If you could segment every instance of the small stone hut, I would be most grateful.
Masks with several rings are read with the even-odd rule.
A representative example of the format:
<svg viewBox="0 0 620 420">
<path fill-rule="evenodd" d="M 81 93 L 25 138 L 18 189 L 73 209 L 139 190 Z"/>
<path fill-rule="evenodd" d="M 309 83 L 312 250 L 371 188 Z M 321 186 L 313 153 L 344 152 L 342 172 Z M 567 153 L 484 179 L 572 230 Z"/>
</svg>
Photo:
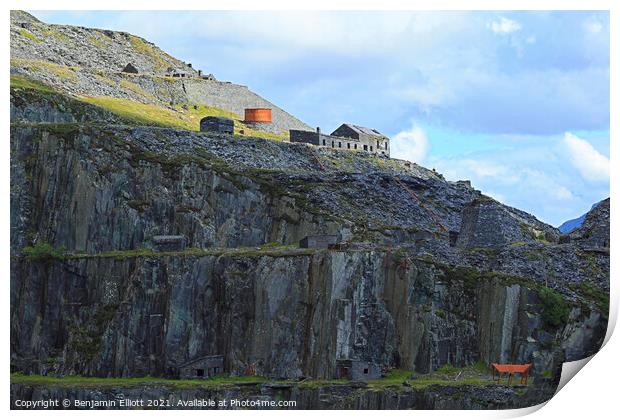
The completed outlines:
<svg viewBox="0 0 620 420">
<path fill-rule="evenodd" d="M 299 246 L 302 248 L 327 248 L 331 245 L 337 244 L 338 239 L 338 235 L 310 235 L 305 237 L 300 241 Z"/>
<path fill-rule="evenodd" d="M 345 359 L 340 359 L 336 361 L 336 379 L 346 379 L 356 381 L 364 381 L 374 379 L 379 379 L 381 376 L 381 367 L 376 363 L 357 360 Z"/>
<path fill-rule="evenodd" d="M 224 355 L 209 355 L 196 358 L 186 362 L 178 366 L 178 374 L 181 379 L 206 379 L 215 375 L 224 373 Z"/>
<path fill-rule="evenodd" d="M 137 74 L 139 73 L 138 69 L 130 63 L 128 63 L 122 70 L 122 72 L 126 73 Z"/>
<path fill-rule="evenodd" d="M 158 252 L 180 251 L 184 250 L 187 244 L 187 238 L 182 235 L 159 235 L 152 238 L 153 249 Z"/>
<path fill-rule="evenodd" d="M 234 134 L 234 121 L 231 119 L 223 117 L 208 116 L 201 119 L 200 124 L 200 132 L 211 132 L 229 134 Z"/>
</svg>

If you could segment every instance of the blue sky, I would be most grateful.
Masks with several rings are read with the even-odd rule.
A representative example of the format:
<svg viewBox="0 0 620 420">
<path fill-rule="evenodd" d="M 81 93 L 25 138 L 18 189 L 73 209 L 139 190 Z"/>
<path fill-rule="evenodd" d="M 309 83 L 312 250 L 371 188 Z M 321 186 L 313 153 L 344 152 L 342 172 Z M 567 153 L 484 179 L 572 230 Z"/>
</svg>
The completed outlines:
<svg viewBox="0 0 620 420">
<path fill-rule="evenodd" d="M 393 156 L 408 159 L 438 170 L 451 180 L 470 179 L 475 187 L 509 205 L 520 208 L 555 226 L 588 210 L 593 203 L 609 196 L 609 16 L 607 12 L 287 12 L 68 12 L 46 11 L 33 14 L 46 22 L 81 25 L 127 31 L 142 36 L 177 57 L 216 77 L 246 85 L 309 124 L 330 131 L 345 121 L 376 128 L 393 138 Z"/>
</svg>

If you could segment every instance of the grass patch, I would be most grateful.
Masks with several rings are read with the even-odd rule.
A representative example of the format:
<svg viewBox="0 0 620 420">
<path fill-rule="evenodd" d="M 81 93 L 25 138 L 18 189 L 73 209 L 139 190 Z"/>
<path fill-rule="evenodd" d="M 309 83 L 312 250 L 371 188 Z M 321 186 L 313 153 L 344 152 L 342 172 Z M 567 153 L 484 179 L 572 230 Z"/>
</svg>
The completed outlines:
<svg viewBox="0 0 620 420">
<path fill-rule="evenodd" d="M 56 25 L 37 25 L 37 27 L 46 37 L 50 37 L 54 38 L 59 41 L 66 43 L 71 42 L 70 38 L 65 34 L 56 28 Z"/>
<path fill-rule="evenodd" d="M 111 45 L 112 41 L 110 38 L 101 32 L 97 31 L 88 37 L 88 41 L 93 45 L 98 48 L 105 48 Z"/>
<path fill-rule="evenodd" d="M 488 276 L 486 273 L 482 273 L 474 269 L 460 266 L 454 267 L 445 266 L 441 267 L 442 271 L 440 278 L 442 282 L 448 282 L 461 281 L 465 290 L 465 291 L 472 292 L 476 289 L 478 285 L 484 278 Z"/>
<path fill-rule="evenodd" d="M 75 72 L 80 68 L 56 64 L 49 61 L 40 60 L 18 59 L 11 59 L 10 63 L 12 67 L 21 67 L 30 69 L 37 72 L 47 73 L 51 73 L 60 79 L 73 79 L 77 76 Z"/>
<path fill-rule="evenodd" d="M 110 258 L 121 259 L 143 257 L 164 257 L 168 256 L 187 257 L 214 256 L 228 256 L 251 257 L 265 256 L 280 257 L 295 256 L 312 255 L 318 251 L 306 248 L 298 248 L 297 245 L 277 245 L 271 243 L 263 245 L 252 247 L 224 248 L 220 247 L 204 248 L 189 248 L 179 251 L 170 251 L 160 252 L 145 248 L 108 251 L 95 254 L 78 253 L 70 254 L 64 254 L 62 258 L 67 259 Z"/>
<path fill-rule="evenodd" d="M 476 385 L 483 386 L 493 384 L 489 375 L 483 375 L 471 367 L 455 368 L 451 366 L 447 365 L 443 371 L 438 370 L 429 374 L 418 374 L 408 370 L 398 369 L 391 370 L 384 378 L 368 381 L 369 388 L 379 388 L 401 386 L 406 382 L 413 388 L 423 388 L 434 385 Z M 461 373 L 456 380 L 455 376 Z"/>
<path fill-rule="evenodd" d="M 245 383 L 267 383 L 286 384 L 303 388 L 318 388 L 335 385 L 344 385 L 350 381 L 342 379 L 321 379 L 301 381 L 287 380 L 272 380 L 259 376 L 235 376 L 221 375 L 202 380 L 198 379 L 176 379 L 149 377 L 131 378 L 107 378 L 76 376 L 68 376 L 58 377 L 38 375 L 28 375 L 19 372 L 10 374 L 10 383 L 34 386 L 78 388 L 127 387 L 142 387 L 151 385 L 166 386 L 179 389 L 192 388 L 216 388 L 236 386 Z M 415 374 L 415 379 L 411 378 L 413 371 L 398 369 L 393 369 L 383 378 L 368 381 L 368 388 L 379 389 L 389 387 L 404 387 L 403 383 L 407 382 L 412 388 L 423 388 L 434 385 L 473 385 L 484 386 L 493 384 L 489 375 L 482 375 L 474 370 L 464 368 L 458 371 L 463 373 L 456 379 L 445 374 L 437 373 L 422 375 Z"/>
<path fill-rule="evenodd" d="M 130 42 L 134 50 L 138 53 L 144 55 L 153 61 L 155 69 L 159 70 L 164 69 L 171 65 L 162 58 L 165 53 L 157 48 L 157 47 L 134 35 L 130 35 Z"/>
<path fill-rule="evenodd" d="M 22 373 L 12 373 L 9 381 L 13 384 L 67 387 L 92 388 L 97 387 L 138 387 L 153 384 L 169 386 L 175 388 L 217 387 L 226 386 L 231 386 L 239 383 L 266 382 L 265 378 L 257 376 L 225 376 L 221 375 L 202 380 L 155 378 L 156 377 L 127 378 L 108 378 L 73 376 L 68 376 L 58 377 L 38 375 L 25 375 Z"/>
<path fill-rule="evenodd" d="M 436 370 L 437 373 L 450 375 L 453 374 L 457 374 L 464 369 L 462 368 L 455 367 L 448 363 L 444 365 L 437 369 Z"/>
<path fill-rule="evenodd" d="M 541 287 L 538 293 L 542 304 L 542 317 L 544 322 L 551 327 L 558 327 L 565 324 L 567 322 L 570 308 L 563 296 L 552 289 L 545 287 Z"/>
<path fill-rule="evenodd" d="M 177 105 L 173 108 L 168 108 L 152 104 L 141 103 L 127 99 L 103 96 L 105 97 L 83 97 L 79 99 L 90 104 L 98 106 L 119 116 L 137 125 L 144 125 L 174 128 L 195 131 L 200 131 L 200 120 L 207 116 L 219 116 L 234 119 L 235 127 L 234 131 L 236 135 L 240 135 L 242 129 L 244 133 L 243 136 L 258 137 L 273 140 L 284 140 L 286 136 L 249 128 L 241 121 L 241 117 L 231 112 L 218 108 L 202 104 L 192 105 Z M 121 81 L 121 85 L 126 85 L 125 88 L 143 96 L 153 97 L 145 91 L 133 82 Z"/>
<path fill-rule="evenodd" d="M 173 128 L 194 131 L 200 131 L 200 120 L 207 116 L 217 116 L 233 119 L 235 126 L 234 131 L 235 135 L 281 141 L 286 139 L 288 135 L 284 133 L 279 134 L 253 129 L 245 125 L 239 115 L 229 111 L 203 104 L 179 104 L 172 108 L 146 103 L 137 102 L 129 99 L 104 96 L 95 97 L 85 96 L 74 98 L 80 102 L 95 106 L 116 115 L 130 124 Z M 43 61 L 14 59 L 10 61 L 12 66 L 29 68 L 39 71 L 48 70 L 63 79 L 74 78 L 77 68 L 62 66 Z M 39 81 L 19 75 L 11 75 L 11 89 L 29 89 L 47 93 L 60 93 L 53 88 Z M 123 78 L 120 82 L 120 87 L 127 91 L 130 91 L 148 100 L 155 100 L 154 96 L 135 83 Z M 95 77 L 103 83 L 113 86 L 114 82 L 104 76 L 95 73 Z"/>
<path fill-rule="evenodd" d="M 39 91 L 47 93 L 58 93 L 52 87 L 42 82 L 19 75 L 10 75 L 10 89 L 27 89 Z"/>
<path fill-rule="evenodd" d="M 46 242 L 38 242 L 32 246 L 27 246 L 23 248 L 22 252 L 27 259 L 34 261 L 46 261 L 56 259 L 60 259 L 64 258 L 65 254 L 64 248 L 57 249 L 53 247 L 53 246 Z"/>
<path fill-rule="evenodd" d="M 139 125 L 149 125 L 165 127 L 170 127 L 196 131 L 197 127 L 191 125 L 182 114 L 165 108 L 150 104 L 144 104 L 126 99 L 110 97 L 82 97 L 83 101 L 103 108 L 121 117 L 131 121 Z"/>
<path fill-rule="evenodd" d="M 20 35 L 34 42 L 39 43 L 43 42 L 43 40 L 35 35 L 29 31 L 25 29 L 20 29 L 19 31 Z"/>
</svg>

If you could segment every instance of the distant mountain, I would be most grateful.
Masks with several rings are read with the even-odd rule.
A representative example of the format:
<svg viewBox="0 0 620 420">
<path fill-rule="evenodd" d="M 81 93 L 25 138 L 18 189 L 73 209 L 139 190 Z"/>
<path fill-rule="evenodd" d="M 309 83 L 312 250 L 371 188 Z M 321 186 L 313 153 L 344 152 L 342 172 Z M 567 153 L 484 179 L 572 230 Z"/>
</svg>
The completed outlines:
<svg viewBox="0 0 620 420">
<path fill-rule="evenodd" d="M 584 213 L 584 214 L 577 218 L 569 220 L 560 225 L 558 228 L 562 233 L 568 233 L 572 231 L 577 228 L 581 227 L 585 219 L 588 212 Z M 600 201 L 592 205 L 590 211 L 596 207 L 600 202 Z"/>
</svg>

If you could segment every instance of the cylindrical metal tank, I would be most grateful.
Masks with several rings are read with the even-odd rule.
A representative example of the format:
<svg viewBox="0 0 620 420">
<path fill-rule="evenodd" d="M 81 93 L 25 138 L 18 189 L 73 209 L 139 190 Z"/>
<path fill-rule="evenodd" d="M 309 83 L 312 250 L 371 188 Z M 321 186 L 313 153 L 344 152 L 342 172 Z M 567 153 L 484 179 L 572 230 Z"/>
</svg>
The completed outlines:
<svg viewBox="0 0 620 420">
<path fill-rule="evenodd" d="M 246 108 L 245 111 L 244 122 L 257 122 L 268 123 L 272 122 L 272 110 L 268 108 Z"/>
</svg>

